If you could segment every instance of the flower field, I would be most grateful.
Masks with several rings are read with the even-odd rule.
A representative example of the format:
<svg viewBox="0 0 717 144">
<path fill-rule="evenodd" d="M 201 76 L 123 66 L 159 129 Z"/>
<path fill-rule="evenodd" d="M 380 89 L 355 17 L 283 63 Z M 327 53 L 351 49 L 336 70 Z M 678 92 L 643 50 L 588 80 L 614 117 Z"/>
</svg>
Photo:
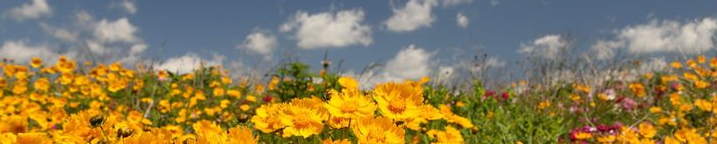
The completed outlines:
<svg viewBox="0 0 717 144">
<path fill-rule="evenodd" d="M 0 82 L 0 143 L 253 143 L 490 143 L 709 143 L 717 139 L 715 111 L 717 111 L 717 58 L 698 57 L 669 63 L 669 70 L 648 72 L 631 79 L 614 79 L 595 84 L 576 82 L 545 85 L 522 81 L 500 88 L 486 89 L 480 80 L 476 80 L 468 91 L 457 91 L 432 83 L 431 78 L 381 83 L 366 89 L 354 78 L 325 71 L 310 72 L 307 66 L 300 63 L 290 63 L 272 72 L 266 82 L 252 82 L 241 79 L 233 79 L 220 67 L 202 68 L 186 74 L 177 74 L 162 70 L 154 71 L 140 65 L 129 68 L 117 63 L 106 64 L 75 61 L 62 56 L 56 63 L 46 63 L 35 57 L 29 64 L 15 64 L 8 62 L 0 64 L 3 70 Z"/>
</svg>

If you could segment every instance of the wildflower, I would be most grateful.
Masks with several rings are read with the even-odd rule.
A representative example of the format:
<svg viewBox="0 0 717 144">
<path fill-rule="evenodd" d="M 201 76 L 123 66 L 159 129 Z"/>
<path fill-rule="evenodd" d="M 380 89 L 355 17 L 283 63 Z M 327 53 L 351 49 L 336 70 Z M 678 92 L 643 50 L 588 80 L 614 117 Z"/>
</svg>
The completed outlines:
<svg viewBox="0 0 717 144">
<path fill-rule="evenodd" d="M 671 61 L 670 66 L 676 69 L 682 68 L 682 64 L 679 62 L 672 62 Z"/>
<path fill-rule="evenodd" d="M 358 89 L 358 83 L 354 78 L 350 77 L 340 77 L 338 81 L 338 83 L 346 89 Z"/>
<path fill-rule="evenodd" d="M 439 131 L 431 130 L 434 132 L 429 131 L 428 133 L 430 137 L 437 140 L 438 141 L 434 144 L 453 144 L 464 143 L 463 137 L 462 136 L 460 132 L 455 128 L 451 126 L 446 126 L 444 131 Z"/>
<path fill-rule="evenodd" d="M 389 83 L 385 84 L 381 84 L 377 85 L 373 92 L 375 96 L 373 96 L 377 103 L 381 114 L 391 119 L 402 121 L 416 117 L 420 114 L 420 107 L 422 104 L 423 98 L 422 94 L 423 92 L 421 87 L 416 87 L 406 84 Z"/>
<path fill-rule="evenodd" d="M 283 137 L 300 136 L 306 138 L 313 135 L 318 134 L 323 130 L 323 125 L 322 121 L 326 119 L 326 115 L 323 113 L 318 111 L 318 109 L 314 109 L 309 107 L 301 106 L 293 104 L 289 104 L 282 110 L 279 117 L 281 120 L 282 124 L 286 125 L 283 131 Z"/>
<path fill-rule="evenodd" d="M 645 122 L 644 122 L 638 125 L 640 135 L 641 135 L 645 138 L 651 138 L 655 136 L 657 132 L 653 125 L 649 123 Z"/>
<path fill-rule="evenodd" d="M 662 112 L 662 109 L 659 107 L 652 107 L 648 110 L 652 113 L 658 113 Z"/>
<path fill-rule="evenodd" d="M 588 132 L 576 132 L 572 134 L 572 137 L 574 137 L 574 139 L 579 140 L 585 140 L 591 138 L 592 138 L 592 134 Z"/>
<path fill-rule="evenodd" d="M 199 139 L 197 141 L 200 143 L 215 143 L 222 142 L 226 141 L 227 138 L 223 129 L 214 123 L 206 120 L 202 120 L 193 124 L 192 127 L 197 135 Z"/>
<path fill-rule="evenodd" d="M 630 89 L 633 93 L 634 94 L 638 97 L 644 97 L 646 94 L 646 92 L 645 92 L 643 84 L 639 83 L 633 83 L 629 84 L 629 86 Z"/>
<path fill-rule="evenodd" d="M 695 100 L 694 105 L 700 109 L 706 111 L 713 111 L 715 110 L 712 103 L 702 99 L 697 99 L 699 100 Z"/>
<path fill-rule="evenodd" d="M 168 72 L 165 70 L 161 70 L 157 72 L 157 76 L 159 80 L 166 80 L 168 77 Z"/>
<path fill-rule="evenodd" d="M 47 143 L 51 143 L 52 141 L 47 135 L 46 133 L 36 132 L 33 132 L 29 133 L 21 133 L 17 134 L 17 143 L 26 144 L 36 144 Z"/>
<path fill-rule="evenodd" d="M 358 143 L 374 143 L 397 144 L 403 144 L 405 140 L 405 130 L 395 125 L 389 118 L 385 117 L 378 117 L 376 118 L 370 117 L 358 119 L 352 127 L 352 131 L 358 140 Z"/>
<path fill-rule="evenodd" d="M 28 124 L 27 117 L 15 115 L 11 116 L 2 118 L 2 120 L 0 123 L 0 133 L 20 133 L 27 132 L 28 130 Z"/>
<path fill-rule="evenodd" d="M 450 123 L 455 123 L 460 125 L 465 128 L 470 128 L 474 127 L 473 123 L 468 119 L 467 118 L 456 115 L 452 112 L 450 107 L 446 105 L 441 105 L 439 108 L 443 118 L 444 119 Z"/>
<path fill-rule="evenodd" d="M 30 64 L 33 68 L 37 68 L 41 66 L 42 66 L 42 59 L 41 59 L 37 57 L 33 57 L 31 60 Z"/>
<path fill-rule="evenodd" d="M 228 138 L 227 143 L 238 144 L 254 144 L 258 142 L 258 137 L 256 137 L 252 134 L 252 130 L 247 127 L 239 126 L 240 127 L 236 127 L 228 129 L 228 133 L 227 136 Z"/>
<path fill-rule="evenodd" d="M 236 98 L 239 98 L 241 96 L 241 92 L 237 90 L 227 90 L 226 94 L 229 96 Z"/>
<path fill-rule="evenodd" d="M 340 117 L 330 117 L 328 121 L 328 125 L 333 128 L 338 129 L 342 128 L 349 127 L 349 121 L 352 119 Z"/>
<path fill-rule="evenodd" d="M 601 143 L 612 143 L 616 140 L 616 136 L 614 135 L 605 135 L 607 136 L 602 136 L 597 138 L 597 141 Z"/>
<path fill-rule="evenodd" d="M 242 104 L 240 107 L 240 108 L 242 111 L 246 111 L 250 109 L 251 107 L 250 106 L 246 104 Z"/>
<path fill-rule="evenodd" d="M 351 142 L 347 139 L 335 140 L 335 141 L 330 138 L 324 140 L 320 143 L 325 144 L 351 144 Z"/>
<path fill-rule="evenodd" d="M 245 99 L 250 102 L 256 102 L 256 97 L 252 95 L 247 95 Z"/>
<path fill-rule="evenodd" d="M 270 104 L 266 105 L 262 105 L 258 108 L 255 111 L 255 115 L 251 117 L 250 121 L 254 124 L 254 128 L 255 128 L 265 133 L 269 133 L 285 127 L 286 126 L 282 123 L 280 117 L 279 119 L 279 114 L 282 109 L 284 104 Z"/>
<path fill-rule="evenodd" d="M 329 113 L 333 116 L 339 117 L 350 118 L 355 118 L 369 116 L 373 116 L 376 109 L 376 105 L 372 101 L 370 97 L 367 97 L 357 90 L 352 90 L 348 89 L 340 92 L 333 91 L 331 94 L 331 99 L 325 104 L 324 104 Z"/>
</svg>

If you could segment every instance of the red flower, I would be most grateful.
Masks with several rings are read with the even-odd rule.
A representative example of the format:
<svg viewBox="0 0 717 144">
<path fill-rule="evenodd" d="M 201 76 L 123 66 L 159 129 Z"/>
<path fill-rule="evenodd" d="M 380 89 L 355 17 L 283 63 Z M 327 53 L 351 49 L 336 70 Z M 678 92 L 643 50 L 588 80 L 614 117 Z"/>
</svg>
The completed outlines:
<svg viewBox="0 0 717 144">
<path fill-rule="evenodd" d="M 271 102 L 273 99 L 273 97 L 269 95 L 268 95 L 263 98 L 264 102 Z"/>
</svg>

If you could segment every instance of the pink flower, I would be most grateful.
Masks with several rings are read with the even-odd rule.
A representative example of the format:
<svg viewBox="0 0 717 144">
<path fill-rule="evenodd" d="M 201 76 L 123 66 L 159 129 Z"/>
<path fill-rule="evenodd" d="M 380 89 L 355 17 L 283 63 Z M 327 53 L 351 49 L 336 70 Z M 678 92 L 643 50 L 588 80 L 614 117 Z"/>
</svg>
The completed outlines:
<svg viewBox="0 0 717 144">
<path fill-rule="evenodd" d="M 636 104 L 634 100 L 630 98 L 624 98 L 621 102 L 621 106 L 626 110 L 633 110 L 631 109 L 635 108 Z"/>
</svg>

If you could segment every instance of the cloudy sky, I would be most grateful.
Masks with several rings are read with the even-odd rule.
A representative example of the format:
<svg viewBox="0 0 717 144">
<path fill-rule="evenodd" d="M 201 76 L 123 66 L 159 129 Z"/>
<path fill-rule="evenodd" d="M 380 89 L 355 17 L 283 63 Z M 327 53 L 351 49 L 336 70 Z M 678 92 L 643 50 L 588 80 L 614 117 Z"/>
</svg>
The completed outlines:
<svg viewBox="0 0 717 144">
<path fill-rule="evenodd" d="M 334 64 L 341 63 L 342 72 L 356 74 L 372 64 L 382 67 L 375 71 L 364 72 L 384 80 L 411 78 L 453 71 L 461 66 L 462 61 L 471 60 L 475 54 L 489 53 L 490 58 L 485 64 L 496 67 L 510 66 L 512 62 L 530 56 L 551 59 L 562 56 L 556 51 L 569 46 L 598 59 L 611 59 L 619 52 L 635 55 L 655 53 L 681 53 L 690 54 L 703 53 L 714 49 L 712 38 L 717 30 L 717 1 L 695 1 L 613 0 L 599 1 L 577 0 L 541 0 L 527 1 L 499 0 L 376 0 L 372 1 L 344 0 L 272 0 L 204 1 L 179 0 L 167 1 L 131 0 L 0 0 L 0 57 L 23 62 L 34 56 L 53 59 L 62 54 L 85 59 L 108 59 L 129 64 L 144 60 L 152 60 L 155 67 L 180 72 L 187 72 L 202 62 L 245 72 L 265 68 L 285 59 L 297 59 L 318 67 L 326 52 Z"/>
</svg>

